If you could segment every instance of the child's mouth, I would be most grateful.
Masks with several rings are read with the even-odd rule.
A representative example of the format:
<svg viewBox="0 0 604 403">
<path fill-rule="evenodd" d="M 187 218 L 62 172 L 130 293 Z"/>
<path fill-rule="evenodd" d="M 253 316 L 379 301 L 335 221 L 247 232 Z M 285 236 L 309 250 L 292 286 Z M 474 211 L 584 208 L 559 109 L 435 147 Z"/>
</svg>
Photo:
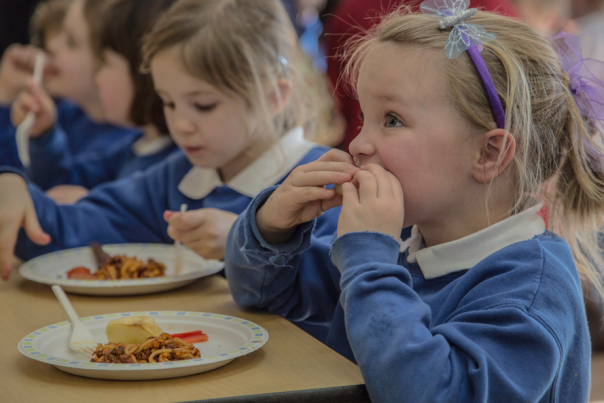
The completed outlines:
<svg viewBox="0 0 604 403">
<path fill-rule="evenodd" d="M 199 152 L 203 150 L 203 147 L 184 147 L 184 151 L 188 154 L 194 154 Z"/>
</svg>

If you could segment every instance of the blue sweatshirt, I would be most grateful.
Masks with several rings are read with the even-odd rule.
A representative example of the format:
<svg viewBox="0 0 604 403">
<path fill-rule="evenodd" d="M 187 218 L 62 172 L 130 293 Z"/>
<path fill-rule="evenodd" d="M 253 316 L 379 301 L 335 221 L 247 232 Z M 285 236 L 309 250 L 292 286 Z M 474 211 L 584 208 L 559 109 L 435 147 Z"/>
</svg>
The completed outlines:
<svg viewBox="0 0 604 403">
<path fill-rule="evenodd" d="M 28 170 L 29 178 L 44 190 L 63 184 L 78 185 L 91 189 L 101 184 L 123 178 L 135 172 L 143 170 L 163 160 L 178 149 L 168 136 L 154 140 L 159 145 L 146 152 L 137 152 L 137 145 L 143 140 L 140 131 L 137 136 L 133 138 L 129 137 L 119 142 L 113 147 L 98 151 L 91 151 L 74 156 L 66 146 L 66 137 L 55 131 L 54 135 L 49 133 L 35 140 L 30 141 L 30 150 L 31 164 Z"/>
<path fill-rule="evenodd" d="M 336 239 L 337 212 L 329 211 L 313 222 L 301 225 L 291 240 L 283 245 L 268 245 L 261 236 L 255 222 L 256 211 L 274 190 L 270 188 L 257 197 L 235 223 L 229 235 L 226 252 L 226 275 L 236 302 L 244 306 L 263 308 L 293 321 L 327 327 L 325 343 L 359 365 L 373 402 L 587 402 L 590 383 L 590 342 L 579 279 L 569 247 L 560 237 L 545 231 L 543 220 L 537 216 L 539 205 L 463 239 L 426 249 L 417 228 L 404 249 L 393 237 L 376 233 L 351 233 Z"/>
<path fill-rule="evenodd" d="M 108 124 L 97 123 L 89 119 L 79 107 L 65 100 L 57 101 L 57 124 L 41 138 L 30 140 L 30 153 L 35 153 L 43 145 L 49 142 L 57 142 L 62 147 L 66 147 L 72 155 L 93 151 L 99 151 L 113 148 L 118 144 L 125 141 L 132 142 L 134 138 L 141 134 L 136 130 L 123 128 Z M 21 167 L 20 162 L 14 165 L 11 161 L 18 158 L 16 144 L 14 140 L 16 130 L 10 119 L 10 106 L 0 106 L 0 141 L 4 141 L 0 145 L 0 165 L 8 165 Z"/>
<path fill-rule="evenodd" d="M 34 185 L 28 185 L 41 226 L 52 238 L 51 244 L 46 246 L 34 245 L 21 231 L 15 250 L 17 256 L 25 260 L 53 251 L 87 245 L 91 242 L 110 243 L 174 243 L 167 233 L 167 224 L 162 217 L 165 210 L 178 211 L 183 203 L 187 203 L 189 209 L 214 208 L 238 214 L 244 210 L 252 199 L 266 187 L 281 182 L 296 165 L 312 162 L 328 150 L 303 139 L 303 131 L 298 127 L 282 137 L 280 141 L 227 183 L 222 183 L 215 169 L 193 167 L 182 152 L 175 153 L 162 163 L 118 181 L 97 187 L 75 205 L 58 205 Z M 16 170 L 3 167 L 0 172 L 15 172 Z"/>
</svg>

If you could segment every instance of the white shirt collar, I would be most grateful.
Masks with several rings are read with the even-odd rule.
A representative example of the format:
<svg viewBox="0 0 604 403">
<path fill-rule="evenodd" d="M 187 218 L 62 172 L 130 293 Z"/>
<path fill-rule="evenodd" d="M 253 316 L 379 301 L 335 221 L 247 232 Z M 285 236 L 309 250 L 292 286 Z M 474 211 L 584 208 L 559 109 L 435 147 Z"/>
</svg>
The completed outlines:
<svg viewBox="0 0 604 403">
<path fill-rule="evenodd" d="M 439 277 L 456 271 L 470 269 L 492 254 L 512 244 L 530 239 L 545 232 L 545 224 L 543 220 L 537 213 L 541 209 L 542 203 L 468 236 L 451 242 L 423 249 L 423 239 L 417 227 L 413 227 L 411 237 L 404 243 L 409 252 L 407 259 L 409 263 L 417 262 L 425 278 L 429 279 Z"/>
<path fill-rule="evenodd" d="M 263 154 L 249 165 L 226 184 L 230 188 L 241 194 L 252 198 L 258 195 L 262 190 L 275 184 L 297 165 L 300 160 L 316 145 L 304 138 L 304 130 L 300 127 L 296 127 L 283 136 Z M 220 178 L 216 168 L 204 168 L 195 166 L 185 175 L 178 187 L 179 191 L 186 196 L 196 200 L 203 199 L 217 187 L 225 185 Z"/>
<path fill-rule="evenodd" d="M 172 139 L 168 136 L 162 136 L 149 140 L 143 137 L 134 142 L 131 147 L 135 155 L 139 157 L 143 157 L 155 154 L 167 148 L 172 144 Z"/>
</svg>

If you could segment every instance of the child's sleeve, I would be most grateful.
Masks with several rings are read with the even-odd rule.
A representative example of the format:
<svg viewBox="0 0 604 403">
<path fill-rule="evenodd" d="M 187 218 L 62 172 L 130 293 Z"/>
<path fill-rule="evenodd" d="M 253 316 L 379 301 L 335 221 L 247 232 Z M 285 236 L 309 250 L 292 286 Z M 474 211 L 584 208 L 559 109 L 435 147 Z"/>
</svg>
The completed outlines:
<svg viewBox="0 0 604 403">
<path fill-rule="evenodd" d="M 74 157 L 68 143 L 67 135 L 60 125 L 56 125 L 37 139 L 30 139 L 29 146 L 31 164 L 28 171 L 31 180 L 45 191 L 55 186 L 66 184 L 82 186 L 91 189 L 98 185 L 115 179 L 124 154 L 124 148 L 111 147 L 111 149 L 85 153 Z"/>
<path fill-rule="evenodd" d="M 397 264 L 400 245 L 390 236 L 374 233 L 349 233 L 333 242 L 332 260 L 342 273 L 340 302 L 344 311 L 347 336 L 373 401 L 386 402 L 526 402 L 540 401 L 554 381 L 561 358 L 558 340 L 539 319 L 520 304 L 506 303 L 492 304 L 497 295 L 488 295 L 479 301 L 458 306 L 449 318 L 433 318 L 431 309 L 412 288 L 413 279 L 406 268 Z M 468 289 L 467 301 L 473 299 Z M 434 320 L 442 324 L 432 326 Z"/>
<path fill-rule="evenodd" d="M 22 229 L 15 250 L 16 255 L 25 260 L 57 250 L 83 246 L 87 246 L 90 242 L 109 243 L 167 243 L 171 242 L 166 232 L 167 226 L 163 219 L 163 213 L 167 207 L 169 197 L 168 192 L 168 175 L 172 172 L 162 164 L 144 173 L 136 173 L 124 179 L 96 188 L 87 196 L 74 205 L 58 205 L 34 184 L 28 186 L 41 226 L 52 238 L 51 244 L 44 246 L 36 245 L 27 238 Z"/>
<path fill-rule="evenodd" d="M 242 306 L 263 308 L 274 314 L 278 314 L 294 322 L 303 321 L 314 324 L 327 324 L 331 321 L 339 293 L 339 274 L 333 265 L 326 259 L 337 224 L 340 209 L 332 209 L 316 220 L 299 226 L 297 231 L 288 243 L 279 245 L 268 245 L 258 231 L 255 218 L 257 211 L 274 191 L 275 187 L 266 190 L 256 197 L 248 207 L 239 217 L 230 231 L 225 252 L 225 271 L 235 301 Z M 333 269 L 326 268 L 329 264 Z"/>
</svg>

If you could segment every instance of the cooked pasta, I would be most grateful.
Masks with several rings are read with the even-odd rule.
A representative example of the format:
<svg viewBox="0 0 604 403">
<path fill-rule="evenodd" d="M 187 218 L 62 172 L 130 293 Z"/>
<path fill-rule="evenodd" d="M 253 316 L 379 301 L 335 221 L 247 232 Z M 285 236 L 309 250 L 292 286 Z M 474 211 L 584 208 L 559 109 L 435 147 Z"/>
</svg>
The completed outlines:
<svg viewBox="0 0 604 403">
<path fill-rule="evenodd" d="M 118 343 L 98 344 L 90 362 L 103 363 L 150 363 L 175 361 L 198 358 L 200 357 L 200 352 L 194 345 L 185 343 L 179 338 L 172 338 L 168 333 L 163 333 L 156 337 L 151 337 L 141 344 L 130 344 Z"/>
<path fill-rule="evenodd" d="M 97 279 L 104 280 L 130 279 L 143 278 L 147 278 L 163 276 L 166 269 L 164 265 L 151 259 L 146 263 L 133 257 L 131 258 L 124 255 L 117 255 L 112 257 L 101 267 L 97 271 L 94 275 Z"/>
</svg>

